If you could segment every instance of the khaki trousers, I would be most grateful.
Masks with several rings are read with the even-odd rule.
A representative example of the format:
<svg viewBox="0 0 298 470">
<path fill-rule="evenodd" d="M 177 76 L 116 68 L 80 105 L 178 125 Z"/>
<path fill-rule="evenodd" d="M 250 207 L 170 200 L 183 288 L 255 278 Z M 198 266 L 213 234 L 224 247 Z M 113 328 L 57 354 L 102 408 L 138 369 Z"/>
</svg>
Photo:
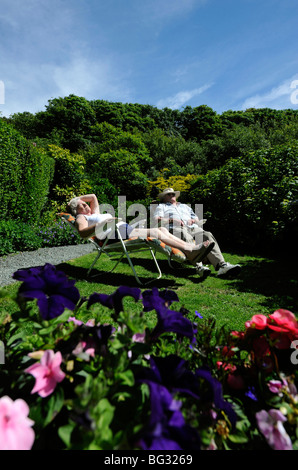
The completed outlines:
<svg viewBox="0 0 298 470">
<path fill-rule="evenodd" d="M 195 235 L 191 233 L 191 232 L 187 227 L 183 226 L 174 226 L 169 228 L 169 231 L 179 238 L 185 241 L 190 243 L 195 240 L 197 244 L 201 243 L 204 241 L 210 241 L 215 243 L 214 247 L 206 257 L 209 263 L 211 263 L 214 268 L 218 269 L 219 265 L 225 262 L 224 258 L 222 254 L 219 246 L 215 238 L 211 232 L 206 231 L 200 227 L 196 229 Z"/>
</svg>

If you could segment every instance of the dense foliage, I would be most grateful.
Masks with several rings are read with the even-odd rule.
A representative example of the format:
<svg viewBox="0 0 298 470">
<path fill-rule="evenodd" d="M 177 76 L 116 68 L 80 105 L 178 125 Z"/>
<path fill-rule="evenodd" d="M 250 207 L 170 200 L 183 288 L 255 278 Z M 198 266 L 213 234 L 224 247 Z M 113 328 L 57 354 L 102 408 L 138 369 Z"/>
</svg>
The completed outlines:
<svg viewBox="0 0 298 470">
<path fill-rule="evenodd" d="M 209 172 L 205 175 L 198 178 L 193 185 L 191 193 L 192 202 L 199 200 L 203 201 L 206 208 L 205 214 L 210 220 L 215 233 L 220 233 L 223 239 L 232 242 L 237 242 L 247 246 L 265 246 L 275 241 L 281 241 L 289 237 L 294 241 L 298 233 L 298 146 L 294 142 L 291 146 L 285 145 L 251 152 L 242 157 L 230 160 L 220 168 Z"/>
<path fill-rule="evenodd" d="M 49 187 L 53 177 L 54 166 L 54 162 L 46 153 L 42 148 L 38 148 L 29 142 L 4 121 L 0 120 L 0 201 L 2 218 L 31 222 L 36 220 L 40 215 L 46 204 Z"/>
<path fill-rule="evenodd" d="M 297 363 L 298 323 L 291 311 L 279 309 L 269 316 L 256 314 L 244 326 L 243 331 L 216 330 L 215 320 L 206 321 L 198 311 L 192 312 L 177 307 L 179 300 L 175 292 L 168 290 L 144 290 L 122 286 L 110 295 L 95 292 L 87 298 L 81 297 L 75 283 L 51 265 L 17 271 L 13 276 L 21 283 L 17 294 L 15 312 L 0 324 L 0 336 L 5 366 L 0 371 L 0 449 L 73 450 L 183 450 L 188 452 L 205 449 L 216 450 L 290 450 L 298 448 L 297 434 L 298 416 L 297 399 Z M 109 323 L 103 323 L 101 317 L 108 308 L 111 316 Z M 131 311 L 129 301 L 139 303 L 138 313 Z M 153 312 L 151 320 L 145 316 Z"/>
<path fill-rule="evenodd" d="M 226 111 L 220 115 L 204 104 L 193 108 L 188 106 L 181 110 L 161 109 L 148 105 L 91 100 L 73 95 L 50 100 L 44 110 L 35 114 L 24 112 L 0 119 L 0 155 L 2 171 L 0 178 L 0 199 L 4 217 L 26 223 L 34 230 L 36 225 L 51 226 L 57 212 L 65 209 L 66 202 L 75 195 L 92 192 L 96 194 L 101 202 L 117 207 L 118 195 L 126 195 L 127 203 L 138 202 L 148 207 L 160 190 L 173 185 L 181 191 L 180 201 L 195 204 L 203 204 L 209 230 L 214 232 L 220 241 L 256 246 L 263 239 L 269 245 L 288 239 L 289 234 L 297 234 L 297 160 L 298 110 L 249 109 L 245 111 Z"/>
</svg>

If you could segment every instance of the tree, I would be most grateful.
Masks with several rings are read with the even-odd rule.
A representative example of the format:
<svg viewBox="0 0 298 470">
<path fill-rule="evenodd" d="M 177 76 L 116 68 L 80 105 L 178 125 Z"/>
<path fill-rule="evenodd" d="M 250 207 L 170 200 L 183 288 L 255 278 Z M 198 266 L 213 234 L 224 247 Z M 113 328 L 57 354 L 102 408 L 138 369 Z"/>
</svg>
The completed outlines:
<svg viewBox="0 0 298 470">
<path fill-rule="evenodd" d="M 166 167 L 174 175 L 186 175 L 189 173 L 201 173 L 201 148 L 199 144 L 193 141 L 186 141 L 181 135 L 173 136 L 168 136 L 160 129 L 155 129 L 140 135 L 149 152 L 152 162 L 152 166 L 148 176 L 151 178 L 157 176 L 158 172 Z"/>
<path fill-rule="evenodd" d="M 192 139 L 198 142 L 208 139 L 219 133 L 221 129 L 219 117 L 216 112 L 206 105 L 202 105 L 194 108 L 192 108 L 189 106 L 185 107 L 181 114 L 181 123 L 186 133 L 185 137 L 187 140 Z"/>
<path fill-rule="evenodd" d="M 45 137 L 55 133 L 60 134 L 60 145 L 74 152 L 86 147 L 90 140 L 91 131 L 96 122 L 96 115 L 94 110 L 88 101 L 85 98 L 72 95 L 67 96 L 69 97 L 52 99 L 46 107 L 46 111 L 38 114 L 42 134 L 41 137 Z"/>
<path fill-rule="evenodd" d="M 133 201 L 138 195 L 142 196 L 145 192 L 147 180 L 146 173 L 150 167 L 152 161 L 146 147 L 139 136 L 122 130 L 104 122 L 93 127 L 93 144 L 88 147 L 84 153 L 87 162 L 86 169 L 89 178 L 92 183 L 92 187 L 98 186 L 98 181 L 104 181 L 104 185 L 107 186 L 107 181 L 114 187 L 119 195 L 125 195 Z"/>
</svg>

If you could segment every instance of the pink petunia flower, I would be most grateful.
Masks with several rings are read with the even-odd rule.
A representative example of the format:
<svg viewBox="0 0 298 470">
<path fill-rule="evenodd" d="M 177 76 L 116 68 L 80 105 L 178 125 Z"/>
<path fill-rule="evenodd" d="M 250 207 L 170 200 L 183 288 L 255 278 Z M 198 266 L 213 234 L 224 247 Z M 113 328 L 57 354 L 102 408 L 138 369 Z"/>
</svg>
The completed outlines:
<svg viewBox="0 0 298 470">
<path fill-rule="evenodd" d="M 72 322 L 76 325 L 79 326 L 84 325 L 84 323 L 80 320 L 79 320 L 74 317 L 69 317 L 68 320 L 68 322 Z M 93 319 L 89 319 L 85 324 L 87 326 L 93 327 L 95 324 L 95 320 Z"/>
<path fill-rule="evenodd" d="M 273 380 L 273 379 L 268 382 L 269 391 L 270 389 L 271 393 L 277 394 L 280 396 L 284 395 L 281 392 L 286 388 L 287 384 L 287 383 L 284 379 L 283 381 L 277 380 Z"/>
<path fill-rule="evenodd" d="M 95 345 L 93 345 L 92 340 L 88 338 L 88 341 L 80 341 L 72 352 L 75 356 L 81 357 L 88 361 L 90 360 L 90 357 L 95 357 Z"/>
<path fill-rule="evenodd" d="M 26 402 L 22 399 L 18 399 L 14 401 L 8 396 L 3 396 L 0 400 L 0 450 L 30 450 L 34 442 L 35 434 L 32 428 L 34 422 L 28 418 L 29 412 L 29 408 Z"/>
<path fill-rule="evenodd" d="M 51 394 L 54 390 L 57 384 L 63 380 L 65 376 L 64 372 L 60 369 L 60 365 L 62 361 L 62 356 L 60 352 L 54 353 L 54 350 L 46 350 L 42 356 L 40 362 L 33 365 L 26 369 L 25 372 L 29 373 L 34 376 L 36 380 L 35 385 L 31 392 L 32 393 L 38 393 L 41 397 L 45 397 Z"/>
<path fill-rule="evenodd" d="M 287 419 L 280 411 L 275 409 L 268 410 L 270 411 L 261 410 L 260 412 L 256 413 L 256 417 L 259 429 L 266 439 L 270 447 L 271 447 L 275 450 L 292 450 L 292 444 L 291 440 L 284 427 L 283 424 Z"/>
<path fill-rule="evenodd" d="M 298 323 L 293 313 L 287 310 L 283 309 L 279 309 L 269 316 L 268 326 L 271 331 L 271 335 L 270 333 L 271 340 L 275 341 L 275 346 L 279 349 L 289 349 L 290 345 L 293 340 L 298 339 Z"/>
<path fill-rule="evenodd" d="M 135 333 L 132 337 L 132 341 L 138 343 L 145 343 L 145 333 Z M 128 351 L 128 357 L 131 358 L 132 356 L 132 351 Z M 150 359 L 150 355 L 146 354 L 143 356 L 147 359 Z"/>
</svg>

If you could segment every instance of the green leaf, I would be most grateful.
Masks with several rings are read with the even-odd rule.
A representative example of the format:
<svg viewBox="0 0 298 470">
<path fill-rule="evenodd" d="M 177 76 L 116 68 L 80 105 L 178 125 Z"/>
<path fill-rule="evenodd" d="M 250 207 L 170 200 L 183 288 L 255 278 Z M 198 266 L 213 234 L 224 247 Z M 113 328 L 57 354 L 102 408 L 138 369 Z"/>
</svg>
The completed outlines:
<svg viewBox="0 0 298 470">
<path fill-rule="evenodd" d="M 133 386 L 135 381 L 134 379 L 134 375 L 131 369 L 128 370 L 124 372 L 120 372 L 116 377 L 120 379 L 124 385 L 126 385 L 131 387 Z"/>
<path fill-rule="evenodd" d="M 248 442 L 249 438 L 248 437 L 245 433 L 240 432 L 236 432 L 234 433 L 229 435 L 228 438 L 230 441 L 234 443 L 241 444 Z"/>
<path fill-rule="evenodd" d="M 97 445 L 101 445 L 101 443 L 107 442 L 112 439 L 112 432 L 110 428 L 110 425 L 113 419 L 114 415 L 115 407 L 111 405 L 109 401 L 105 398 L 102 398 L 98 403 L 93 409 L 91 413 L 90 412 L 91 416 L 94 420 L 96 428 L 94 433 L 97 435 L 96 442 Z"/>
<path fill-rule="evenodd" d="M 64 392 L 62 387 L 57 387 L 59 388 L 56 388 L 55 392 L 49 399 L 47 405 L 47 414 L 44 421 L 44 427 L 48 425 L 51 421 L 53 421 L 62 408 L 64 403 Z"/>
<path fill-rule="evenodd" d="M 58 434 L 61 440 L 63 441 L 67 448 L 69 448 L 71 445 L 71 436 L 72 432 L 76 425 L 76 423 L 72 422 L 71 422 L 64 426 L 61 426 L 58 430 Z"/>
</svg>

